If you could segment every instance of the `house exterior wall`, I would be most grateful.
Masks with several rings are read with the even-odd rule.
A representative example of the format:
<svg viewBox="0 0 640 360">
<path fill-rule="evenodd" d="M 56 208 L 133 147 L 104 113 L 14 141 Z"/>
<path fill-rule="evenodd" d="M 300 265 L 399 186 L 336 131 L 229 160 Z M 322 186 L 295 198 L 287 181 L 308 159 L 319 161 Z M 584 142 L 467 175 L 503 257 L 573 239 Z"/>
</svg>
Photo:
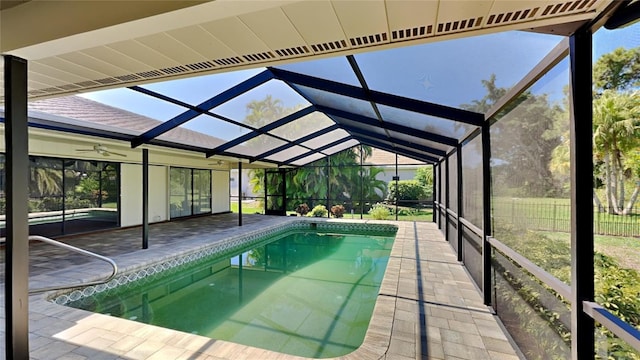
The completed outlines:
<svg viewBox="0 0 640 360">
<path fill-rule="evenodd" d="M 120 208 L 121 216 L 121 226 L 125 227 L 128 226 L 138 225 L 142 223 L 142 166 L 137 164 L 121 164 L 121 174 L 120 172 L 121 186 Z M 150 187 L 150 193 L 152 193 L 151 186 Z"/>
<path fill-rule="evenodd" d="M 142 225 L 142 158 L 140 149 L 131 149 L 129 143 L 81 135 L 72 134 L 55 131 L 29 128 L 29 155 L 85 160 L 111 161 L 120 163 L 120 227 Z M 211 159 L 207 159 L 201 154 L 165 148 L 149 147 L 150 161 L 149 174 L 150 178 L 149 189 L 149 223 L 169 221 L 169 170 L 171 166 L 199 169 L 212 169 L 212 213 L 230 212 L 229 187 L 229 173 L 228 166 L 224 162 L 220 165 L 211 165 Z M 113 151 L 126 156 L 113 155 L 106 158 L 92 151 L 78 151 L 78 149 L 90 149 L 93 145 L 101 143 Z M 4 127 L 0 124 L 0 152 L 5 152 L 4 135 Z"/>
<path fill-rule="evenodd" d="M 414 180 L 416 172 L 418 167 L 416 166 L 402 166 L 404 167 L 398 166 L 398 172 L 399 180 Z M 388 182 L 392 181 L 395 174 L 395 166 L 376 166 L 384 169 L 384 174 L 378 174 L 377 179 L 383 180 L 388 183 Z"/>
<path fill-rule="evenodd" d="M 148 221 L 151 223 L 169 220 L 169 199 L 168 190 L 169 174 L 168 167 L 164 166 L 149 166 L 149 206 Z M 140 206 L 140 211 L 142 211 Z"/>
<path fill-rule="evenodd" d="M 217 213 L 226 212 L 230 211 L 230 201 L 229 196 L 230 192 L 229 173 L 228 171 L 223 171 L 213 170 L 212 173 L 212 213 Z"/>
</svg>

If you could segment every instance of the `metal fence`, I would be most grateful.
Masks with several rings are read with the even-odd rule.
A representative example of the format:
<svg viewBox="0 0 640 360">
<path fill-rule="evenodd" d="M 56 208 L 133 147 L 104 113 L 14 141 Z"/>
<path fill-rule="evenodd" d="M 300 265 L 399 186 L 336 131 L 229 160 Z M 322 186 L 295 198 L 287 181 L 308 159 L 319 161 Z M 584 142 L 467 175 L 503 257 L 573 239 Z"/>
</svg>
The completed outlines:
<svg viewBox="0 0 640 360">
<path fill-rule="evenodd" d="M 492 216 L 494 220 L 533 230 L 561 232 L 570 232 L 570 225 L 571 207 L 568 199 L 537 199 L 499 198 L 492 200 Z M 636 237 L 640 236 L 640 208 L 636 207 L 627 215 L 617 215 L 608 213 L 594 206 L 594 219 L 593 228 L 595 234 L 602 235 Z"/>
</svg>

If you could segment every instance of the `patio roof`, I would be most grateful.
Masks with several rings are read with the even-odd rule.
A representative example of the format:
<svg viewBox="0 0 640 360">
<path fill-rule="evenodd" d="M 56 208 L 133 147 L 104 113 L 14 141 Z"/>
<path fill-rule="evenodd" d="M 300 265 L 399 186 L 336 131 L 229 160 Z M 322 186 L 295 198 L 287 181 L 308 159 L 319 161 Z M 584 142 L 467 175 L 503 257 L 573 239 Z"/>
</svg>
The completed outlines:
<svg viewBox="0 0 640 360">
<path fill-rule="evenodd" d="M 360 144 L 374 147 L 427 163 L 438 163 L 483 124 L 487 114 L 468 110 L 484 96 L 483 81 L 495 76 L 507 88 L 513 87 L 550 52 L 559 47 L 567 47 L 562 36 L 516 31 L 442 42 L 296 63 L 246 71 L 235 77 L 242 79 L 230 83 L 218 74 L 128 87 L 126 96 L 140 99 L 140 106 L 163 109 L 164 120 L 150 118 L 124 111 L 110 115 L 118 118 L 111 120 L 101 119 L 101 109 L 85 100 L 64 98 L 32 102 L 32 109 L 87 121 L 84 127 L 73 121 L 58 117 L 55 121 L 31 118 L 34 126 L 114 138 L 130 142 L 133 148 L 147 143 L 201 152 L 207 156 L 223 156 L 278 166 L 300 166 Z M 267 98 L 278 105 L 277 109 L 256 109 L 265 113 L 253 119 L 246 109 Z M 454 67 L 467 76 L 444 80 L 441 73 L 450 71 Z M 110 125 L 109 132 L 95 124 Z M 216 84 L 218 90 L 206 91 L 212 84 Z M 504 66 L 505 56 L 511 62 L 509 67 Z"/>
<path fill-rule="evenodd" d="M 454 1 L 425 1 L 421 2 L 371 1 L 358 2 L 322 1 L 244 2 L 237 5 L 223 1 L 175 2 L 169 5 L 144 2 L 129 5 L 124 14 L 117 6 L 64 8 L 61 4 L 27 1 L 2 8 L 3 32 L 1 52 L 29 60 L 29 95 L 31 99 L 128 86 L 129 96 L 142 99 L 147 106 L 166 109 L 156 125 L 139 133 L 139 124 L 125 124 L 122 133 L 86 128 L 65 120 L 40 126 L 129 140 L 133 148 L 146 143 L 191 150 L 210 156 L 225 156 L 277 166 L 300 166 L 361 143 L 429 163 L 441 161 L 482 124 L 486 114 L 467 110 L 484 97 L 483 81 L 495 76 L 500 87 L 509 88 L 518 83 L 562 38 L 602 12 L 610 2 L 604 0 L 511 2 L 486 0 L 461 3 Z M 249 119 L 239 110 L 271 93 L 274 101 L 283 101 L 284 113 L 257 121 Z M 69 10 L 85 16 L 86 22 L 60 27 L 46 18 L 34 23 L 33 15 L 45 11 L 54 19 L 70 16 Z M 210 88 L 192 97 L 183 90 L 194 78 Z M 216 76 L 231 73 L 244 73 L 229 87 L 221 88 Z M 181 82 L 182 90 L 173 93 L 167 84 Z M 38 31 L 24 29 L 24 24 L 37 25 Z"/>
</svg>

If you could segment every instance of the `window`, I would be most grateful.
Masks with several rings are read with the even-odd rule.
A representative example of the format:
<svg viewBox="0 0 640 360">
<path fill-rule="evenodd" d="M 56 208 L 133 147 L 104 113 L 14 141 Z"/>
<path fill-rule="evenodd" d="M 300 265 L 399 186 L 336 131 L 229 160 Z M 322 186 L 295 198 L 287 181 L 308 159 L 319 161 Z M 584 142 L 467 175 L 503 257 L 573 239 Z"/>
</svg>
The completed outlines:
<svg viewBox="0 0 640 360">
<path fill-rule="evenodd" d="M 211 170 L 180 168 L 172 167 L 170 171 L 170 217 L 174 218 L 202 214 L 211 213 Z"/>
<path fill-rule="evenodd" d="M 102 229 L 119 227 L 119 164 L 107 162 L 54 158 L 31 156 L 29 160 L 29 215 L 30 233 L 46 236 L 53 236 L 85 232 Z M 6 186 L 4 176 L 4 155 L 0 155 L 2 167 L 2 179 L 0 185 L 2 192 L 0 196 L 0 215 L 4 216 L 6 212 L 6 204 L 4 193 Z M 4 223 L 1 231 L 4 236 Z"/>
</svg>

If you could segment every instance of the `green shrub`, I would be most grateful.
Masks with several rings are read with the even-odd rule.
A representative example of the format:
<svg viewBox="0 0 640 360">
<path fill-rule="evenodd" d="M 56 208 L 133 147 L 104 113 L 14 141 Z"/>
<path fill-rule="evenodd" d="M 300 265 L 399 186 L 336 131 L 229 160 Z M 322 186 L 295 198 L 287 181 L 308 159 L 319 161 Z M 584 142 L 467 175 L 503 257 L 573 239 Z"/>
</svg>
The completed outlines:
<svg viewBox="0 0 640 360">
<path fill-rule="evenodd" d="M 549 308 L 545 297 L 555 296 L 567 306 L 566 312 L 570 310 L 570 305 L 551 289 L 547 288 L 548 293 L 544 294 L 528 285 L 526 281 L 515 276 L 497 264 L 494 257 L 493 268 L 507 281 L 508 287 L 496 285 L 496 291 L 501 293 L 500 297 L 504 303 L 503 308 L 517 309 L 518 322 L 532 340 L 552 337 L 539 335 L 551 328 L 570 347 L 570 332 L 559 320 L 558 309 Z M 636 328 L 640 328 L 640 274 L 636 270 L 623 268 L 612 258 L 597 251 L 594 257 L 596 302 L 618 317 Z M 495 237 L 565 283 L 569 283 L 571 278 L 570 245 L 568 241 L 553 239 L 536 232 L 515 227 L 513 225 L 496 222 L 494 229 Z M 596 337 L 607 340 L 597 343 L 598 352 L 609 352 L 610 358 L 635 360 L 640 359 L 640 355 L 627 344 L 622 342 L 603 326 L 597 324 Z M 528 354 L 540 350 L 535 348 L 528 349 L 520 345 L 522 351 Z M 542 325 L 533 321 L 535 319 L 544 319 L 548 325 Z M 538 282 L 541 286 L 545 287 L 539 280 L 529 280 Z M 521 301 L 528 305 L 516 305 Z M 532 356 L 527 358 L 537 359 L 539 357 Z"/>
<path fill-rule="evenodd" d="M 316 205 L 307 215 L 307 216 L 314 217 L 325 217 L 328 215 L 328 211 L 324 205 Z"/>
<path fill-rule="evenodd" d="M 399 209 L 398 211 L 398 215 L 401 216 L 417 216 L 421 213 L 419 210 L 411 209 L 403 208 L 405 209 Z"/>
<path fill-rule="evenodd" d="M 390 215 L 390 213 L 389 209 L 385 206 L 381 204 L 375 204 L 369 211 L 368 213 L 373 217 L 373 219 L 379 220 L 383 220 L 387 219 Z"/>
<path fill-rule="evenodd" d="M 43 197 L 45 198 L 42 198 L 42 206 L 45 212 L 46 211 L 50 211 L 61 210 L 62 208 L 62 198 L 47 197 Z"/>
<path fill-rule="evenodd" d="M 29 199 L 28 205 L 29 211 L 29 213 L 46 211 L 45 210 L 43 206 L 42 201 L 43 200 L 38 199 Z"/>
<path fill-rule="evenodd" d="M 338 218 L 342 218 L 345 212 L 345 209 L 343 205 L 335 205 L 331 207 L 331 213 L 334 217 Z"/>
<path fill-rule="evenodd" d="M 425 187 L 420 184 L 417 180 L 399 180 L 397 186 L 397 191 L 396 188 L 396 181 L 390 181 L 388 187 L 389 191 L 386 200 L 390 202 L 395 201 L 397 192 L 398 205 L 407 206 L 415 205 L 416 201 L 428 199 L 430 194 Z"/>
<path fill-rule="evenodd" d="M 72 198 L 67 198 L 65 204 L 65 208 L 68 209 L 81 209 L 86 208 L 97 207 L 96 206 L 92 201 L 88 199 Z"/>
</svg>

